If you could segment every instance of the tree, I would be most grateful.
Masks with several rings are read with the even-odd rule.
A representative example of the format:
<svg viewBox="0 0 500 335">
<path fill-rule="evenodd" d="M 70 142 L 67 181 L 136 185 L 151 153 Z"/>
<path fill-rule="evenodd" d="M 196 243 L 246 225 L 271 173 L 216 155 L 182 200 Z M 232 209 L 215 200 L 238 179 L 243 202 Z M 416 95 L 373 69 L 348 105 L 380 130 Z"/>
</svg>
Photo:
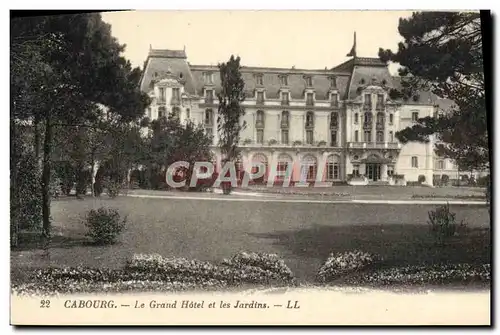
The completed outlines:
<svg viewBox="0 0 500 335">
<path fill-rule="evenodd" d="M 221 83 L 221 91 L 218 95 L 219 103 L 217 120 L 219 137 L 219 146 L 221 151 L 223 164 L 235 161 L 239 155 L 238 146 L 240 139 L 240 133 L 246 126 L 245 121 L 241 122 L 241 118 L 245 115 L 245 111 L 241 104 L 245 100 L 244 89 L 244 82 L 242 78 L 240 62 L 240 57 L 234 57 L 233 54 L 228 62 L 219 64 Z M 231 185 L 227 183 L 222 183 L 223 190 L 225 194 L 231 193 Z"/>
<path fill-rule="evenodd" d="M 419 12 L 406 19 L 399 19 L 399 32 L 405 40 L 399 44 L 397 53 L 388 50 L 379 49 L 379 56 L 383 61 L 399 63 L 401 67 L 399 73 L 402 78 L 402 90 L 390 92 L 392 97 L 407 99 L 417 95 L 419 90 L 428 90 L 439 97 L 453 101 L 450 111 L 430 117 L 420 118 L 417 123 L 396 133 L 397 138 L 404 143 L 412 141 L 427 142 L 434 134 L 439 142 L 435 148 L 438 155 L 455 160 L 461 170 L 482 170 L 489 167 L 489 150 L 486 113 L 481 24 L 480 14 L 472 12 Z"/>
<path fill-rule="evenodd" d="M 110 26 L 102 21 L 100 14 L 91 13 L 74 15 L 44 16 L 16 19 L 11 21 L 11 120 L 18 122 L 23 120 L 31 122 L 35 130 L 43 127 L 42 188 L 41 196 L 43 201 L 43 234 L 46 238 L 50 237 L 50 186 L 52 163 L 52 153 L 54 146 L 54 128 L 58 126 L 72 126 L 83 125 L 96 119 L 94 104 L 99 103 L 109 107 L 109 113 L 119 115 L 122 122 L 128 122 L 142 115 L 149 101 L 147 96 L 139 91 L 137 86 L 141 73 L 138 68 L 132 69 L 131 64 L 121 56 L 125 46 L 120 44 L 111 35 Z M 35 140 L 35 153 L 40 144 Z"/>
</svg>

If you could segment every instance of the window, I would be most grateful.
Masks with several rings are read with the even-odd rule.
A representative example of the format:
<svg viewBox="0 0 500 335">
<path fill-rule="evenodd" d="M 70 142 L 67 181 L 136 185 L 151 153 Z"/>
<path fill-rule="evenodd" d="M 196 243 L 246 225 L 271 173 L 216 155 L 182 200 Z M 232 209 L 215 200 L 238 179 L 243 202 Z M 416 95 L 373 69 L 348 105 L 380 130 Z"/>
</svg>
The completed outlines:
<svg viewBox="0 0 500 335">
<path fill-rule="evenodd" d="M 333 77 L 330 77 L 330 84 L 331 88 L 336 88 L 337 86 L 337 78 L 335 76 L 331 76 Z"/>
<path fill-rule="evenodd" d="M 371 131 L 367 130 L 365 131 L 364 132 L 364 141 L 367 142 L 371 142 Z"/>
<path fill-rule="evenodd" d="M 366 124 L 370 124 L 372 121 L 372 113 L 368 112 L 364 114 L 364 123 Z"/>
<path fill-rule="evenodd" d="M 307 87 L 312 87 L 313 85 L 313 83 L 312 76 L 308 76 L 304 77 L 306 84 Z"/>
<path fill-rule="evenodd" d="M 390 131 L 389 134 L 389 142 L 394 142 L 394 135 L 393 131 Z"/>
<path fill-rule="evenodd" d="M 365 105 L 370 106 L 371 106 L 371 94 L 365 94 L 365 100 L 364 98 Z"/>
<path fill-rule="evenodd" d="M 190 110 L 188 107 L 186 110 L 186 118 L 189 119 L 190 119 Z"/>
<path fill-rule="evenodd" d="M 213 84 L 213 73 L 208 72 L 206 73 L 205 74 L 205 83 L 209 85 Z"/>
<path fill-rule="evenodd" d="M 385 117 L 384 119 L 384 114 L 382 113 L 377 113 L 377 124 L 382 125 L 384 125 Z"/>
<path fill-rule="evenodd" d="M 384 142 L 384 133 L 382 131 L 378 131 L 376 135 L 376 141 L 379 142 Z"/>
<path fill-rule="evenodd" d="M 207 109 L 205 112 L 205 122 L 204 120 L 205 125 L 212 125 L 213 123 L 213 111 L 211 109 Z"/>
<path fill-rule="evenodd" d="M 307 130 L 306 133 L 306 143 L 310 145 L 312 145 L 314 141 L 313 132 L 312 130 Z"/>
<path fill-rule="evenodd" d="M 289 105 L 289 93 L 287 92 L 282 92 L 281 95 L 281 99 L 282 105 Z"/>
<path fill-rule="evenodd" d="M 331 113 L 330 123 L 330 127 L 333 128 L 337 128 L 338 126 L 338 113 L 334 112 Z"/>
<path fill-rule="evenodd" d="M 305 156 L 302 161 L 301 172 L 301 176 L 306 175 L 307 180 L 314 180 L 316 177 L 317 166 L 316 159 L 312 156 Z"/>
<path fill-rule="evenodd" d="M 389 116 L 389 124 L 391 124 L 392 126 L 394 119 L 394 115 L 391 113 Z"/>
<path fill-rule="evenodd" d="M 205 102 L 209 104 L 213 103 L 213 98 L 214 98 L 213 94 L 213 90 L 206 90 L 205 97 Z"/>
<path fill-rule="evenodd" d="M 287 173 L 288 166 L 291 165 L 292 161 L 292 158 L 286 154 L 280 154 L 278 157 L 277 172 L 277 176 L 280 177 L 285 177 Z"/>
<path fill-rule="evenodd" d="M 176 118 L 180 118 L 180 111 L 179 107 L 174 107 L 172 110 L 172 116 L 174 116 Z"/>
<path fill-rule="evenodd" d="M 419 118 L 419 113 L 417 112 L 412 112 L 412 120 L 413 122 L 417 122 Z"/>
<path fill-rule="evenodd" d="M 166 116 L 166 108 L 162 106 L 158 108 L 158 118 L 161 118 Z"/>
<path fill-rule="evenodd" d="M 288 77 L 286 76 L 280 76 L 280 82 L 282 86 L 288 86 Z"/>
<path fill-rule="evenodd" d="M 256 79 L 257 85 L 261 85 L 262 87 L 263 83 L 263 76 L 262 74 L 258 74 L 257 76 L 256 74 Z"/>
<path fill-rule="evenodd" d="M 264 92 L 257 92 L 257 103 L 262 104 L 264 103 Z"/>
<path fill-rule="evenodd" d="M 289 131 L 287 129 L 283 129 L 282 131 L 281 129 L 281 143 L 284 144 L 289 144 Z"/>
<path fill-rule="evenodd" d="M 353 170 L 352 175 L 356 177 L 359 177 L 360 176 L 359 171 L 359 166 L 360 165 L 357 164 L 353 165 Z"/>
<path fill-rule="evenodd" d="M 354 135 L 355 135 L 354 138 L 354 142 L 359 142 L 359 131 L 357 130 L 355 130 Z"/>
<path fill-rule="evenodd" d="M 359 115 L 360 114 L 356 113 L 354 115 L 354 123 L 357 124 L 359 123 Z"/>
<path fill-rule="evenodd" d="M 441 160 L 437 161 L 437 169 L 442 170 L 446 169 L 445 168 L 445 164 L 444 160 Z"/>
<path fill-rule="evenodd" d="M 330 180 L 336 180 L 340 179 L 340 163 L 339 165 L 340 160 L 339 156 L 335 155 L 332 155 L 328 157 L 327 164 L 327 179 Z"/>
<path fill-rule="evenodd" d="M 331 142 L 330 146 L 335 147 L 337 146 L 337 131 L 331 131 L 330 144 Z"/>
<path fill-rule="evenodd" d="M 337 105 L 338 107 L 338 94 L 334 93 L 332 94 L 331 95 L 331 102 L 332 106 L 336 107 Z"/>
<path fill-rule="evenodd" d="M 262 129 L 257 129 L 257 142 L 258 144 L 262 144 L 264 140 L 264 130 Z"/>
<path fill-rule="evenodd" d="M 412 157 L 411 158 L 411 164 L 412 168 L 418 168 L 418 157 L 414 156 Z"/>
<path fill-rule="evenodd" d="M 165 102 L 165 88 L 161 87 L 159 89 L 159 102 Z"/>
<path fill-rule="evenodd" d="M 172 88 L 172 99 L 171 103 L 174 104 L 179 104 L 180 102 L 180 89 L 178 88 Z"/>
<path fill-rule="evenodd" d="M 307 106 L 311 106 L 314 105 L 313 94 L 314 93 L 307 93 L 306 98 L 306 104 Z"/>
<path fill-rule="evenodd" d="M 387 176 L 391 177 L 392 176 L 394 175 L 394 166 L 390 165 L 388 165 L 387 168 Z"/>
<path fill-rule="evenodd" d="M 289 115 L 288 111 L 284 111 L 282 112 L 281 127 L 288 128 L 289 124 Z"/>
<path fill-rule="evenodd" d="M 314 114 L 311 112 L 307 112 L 306 117 L 306 127 L 313 127 L 314 125 Z"/>
<path fill-rule="evenodd" d="M 378 94 L 377 97 L 377 104 L 380 109 L 383 106 L 384 102 L 384 95 L 382 94 Z"/>
</svg>

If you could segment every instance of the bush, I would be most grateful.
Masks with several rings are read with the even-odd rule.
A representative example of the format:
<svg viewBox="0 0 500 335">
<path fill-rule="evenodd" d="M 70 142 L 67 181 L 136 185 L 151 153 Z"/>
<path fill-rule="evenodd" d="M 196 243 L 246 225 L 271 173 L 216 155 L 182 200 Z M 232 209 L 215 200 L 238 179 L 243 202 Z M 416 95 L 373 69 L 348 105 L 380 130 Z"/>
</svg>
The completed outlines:
<svg viewBox="0 0 500 335">
<path fill-rule="evenodd" d="M 355 251 L 333 254 L 332 252 L 326 261 L 319 270 L 317 275 L 317 279 L 322 282 L 328 282 L 336 279 L 344 275 L 361 270 L 367 267 L 380 262 L 382 260 L 379 256 L 356 250 Z"/>
<path fill-rule="evenodd" d="M 445 239 L 457 234 L 466 227 L 464 222 L 457 223 L 455 218 L 456 214 L 451 212 L 448 204 L 437 207 L 436 210 L 427 212 L 429 218 L 428 223 L 430 227 L 431 234 L 433 234 L 437 240 L 441 242 Z"/>
<path fill-rule="evenodd" d="M 426 181 L 426 177 L 423 175 L 419 175 L 418 178 L 418 183 L 421 184 L 425 182 Z"/>
<path fill-rule="evenodd" d="M 487 176 L 479 177 L 477 180 L 477 186 L 482 187 L 487 187 L 490 183 L 490 177 L 488 174 Z"/>
<path fill-rule="evenodd" d="M 108 180 L 106 183 L 107 195 L 112 198 L 115 198 L 119 193 L 121 188 L 121 184 L 118 182 L 114 180 Z"/>
<path fill-rule="evenodd" d="M 97 210 L 91 210 L 87 215 L 85 224 L 89 230 L 86 235 L 92 239 L 97 244 L 111 244 L 115 242 L 118 235 L 122 232 L 125 227 L 126 221 L 126 217 L 122 220 L 118 212 L 113 209 L 107 209 L 102 207 Z"/>
<path fill-rule="evenodd" d="M 449 180 L 449 176 L 445 174 L 443 174 L 441 178 L 441 181 L 442 185 L 446 186 L 447 185 L 448 185 Z"/>
<path fill-rule="evenodd" d="M 37 162 L 33 154 L 28 152 L 22 154 L 17 165 L 17 174 L 15 182 L 15 187 L 12 191 L 12 200 L 10 204 L 11 208 L 11 218 L 13 224 L 17 224 L 20 229 L 37 230 L 41 228 L 42 216 L 41 176 Z M 17 217 L 12 217 L 14 214 Z"/>
</svg>

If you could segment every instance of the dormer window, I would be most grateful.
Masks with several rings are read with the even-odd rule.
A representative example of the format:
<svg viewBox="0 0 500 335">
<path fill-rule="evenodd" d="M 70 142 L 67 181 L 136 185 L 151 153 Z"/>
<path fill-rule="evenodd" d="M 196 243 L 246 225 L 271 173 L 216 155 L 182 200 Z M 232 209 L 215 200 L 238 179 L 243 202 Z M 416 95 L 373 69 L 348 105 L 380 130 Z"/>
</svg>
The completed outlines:
<svg viewBox="0 0 500 335">
<path fill-rule="evenodd" d="M 372 103 L 371 98 L 371 94 L 365 94 L 364 103 L 365 110 L 366 109 L 371 109 Z"/>
<path fill-rule="evenodd" d="M 376 105 L 377 109 L 383 109 L 384 107 L 384 94 L 378 94 L 377 97 L 377 103 Z"/>
<path fill-rule="evenodd" d="M 288 86 L 288 77 L 286 75 L 282 75 L 278 78 L 280 78 L 280 82 L 281 86 Z"/>
<path fill-rule="evenodd" d="M 214 97 L 213 90 L 206 90 L 205 93 L 205 103 L 210 104 L 212 104 L 214 100 Z"/>
<path fill-rule="evenodd" d="M 158 102 L 160 103 L 164 103 L 166 99 L 165 90 L 165 88 L 163 87 L 159 87 L 159 91 Z"/>
<path fill-rule="evenodd" d="M 330 87 L 333 89 L 337 88 L 337 78 L 336 76 L 332 76 L 331 78 L 330 76 Z"/>
<path fill-rule="evenodd" d="M 260 86 L 263 86 L 263 75 L 261 74 L 256 74 L 255 79 L 256 77 L 256 84 Z"/>
<path fill-rule="evenodd" d="M 332 93 L 331 96 L 331 106 L 334 107 L 338 107 L 338 94 L 336 93 Z"/>
<path fill-rule="evenodd" d="M 205 84 L 209 85 L 213 85 L 214 80 L 213 79 L 213 73 L 211 72 L 205 72 L 204 74 L 204 78 Z"/>
<path fill-rule="evenodd" d="M 181 101 L 180 94 L 180 88 L 172 88 L 172 92 L 171 105 L 179 105 Z"/>
<path fill-rule="evenodd" d="M 281 105 L 288 106 L 289 104 L 289 92 L 281 92 Z"/>
<path fill-rule="evenodd" d="M 264 92 L 260 91 L 258 93 L 257 91 L 257 96 L 256 101 L 257 99 L 257 104 L 264 104 Z"/>
<path fill-rule="evenodd" d="M 307 93 L 306 96 L 306 105 L 309 106 L 313 106 L 314 104 L 314 97 L 313 93 Z"/>
<path fill-rule="evenodd" d="M 312 76 L 304 76 L 304 80 L 305 80 L 306 87 L 312 87 L 313 85 L 313 81 Z"/>
</svg>

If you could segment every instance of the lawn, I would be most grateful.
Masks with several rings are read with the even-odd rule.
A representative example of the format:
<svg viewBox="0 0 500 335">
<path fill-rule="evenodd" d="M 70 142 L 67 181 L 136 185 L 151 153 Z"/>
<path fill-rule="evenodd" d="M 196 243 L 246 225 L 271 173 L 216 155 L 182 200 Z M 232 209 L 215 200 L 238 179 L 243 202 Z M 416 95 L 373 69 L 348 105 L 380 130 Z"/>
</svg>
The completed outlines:
<svg viewBox="0 0 500 335">
<path fill-rule="evenodd" d="M 64 199 L 53 201 L 52 214 L 54 222 L 54 236 L 49 254 L 39 248 L 36 243 L 27 243 L 11 253 L 11 261 L 14 275 L 29 271 L 30 267 L 65 266 L 84 265 L 94 267 L 119 268 L 136 253 L 158 253 L 164 256 L 176 256 L 211 261 L 219 261 L 241 251 L 251 251 L 279 254 L 301 282 L 311 282 L 319 268 L 331 252 L 340 252 L 358 249 L 367 252 L 379 254 L 391 264 L 402 265 L 432 264 L 441 262 L 481 264 L 490 262 L 489 214 L 486 206 L 461 205 L 451 206 L 452 211 L 457 213 L 457 219 L 466 221 L 471 229 L 467 235 L 454 237 L 444 246 L 437 246 L 428 233 L 427 212 L 435 206 L 426 205 L 307 204 L 303 203 L 208 201 L 178 199 L 155 199 L 120 197 L 114 199 Z M 113 207 L 129 218 L 126 230 L 115 245 L 98 247 L 88 244 L 82 219 L 87 211 L 100 206 Z"/>
</svg>

